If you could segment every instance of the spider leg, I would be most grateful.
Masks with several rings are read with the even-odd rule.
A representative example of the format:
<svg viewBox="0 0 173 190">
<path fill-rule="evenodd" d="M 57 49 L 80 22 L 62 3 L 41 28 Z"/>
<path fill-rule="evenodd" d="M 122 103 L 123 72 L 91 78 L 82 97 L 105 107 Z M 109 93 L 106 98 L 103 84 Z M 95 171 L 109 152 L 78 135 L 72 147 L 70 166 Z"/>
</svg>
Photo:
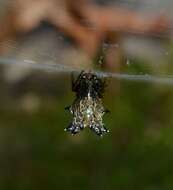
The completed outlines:
<svg viewBox="0 0 173 190">
<path fill-rule="evenodd" d="M 83 127 L 82 125 L 77 125 L 72 122 L 73 123 L 69 123 L 71 124 L 66 128 L 64 130 L 71 133 L 73 135 L 79 133 L 81 129 L 82 131 Z"/>
<path fill-rule="evenodd" d="M 100 128 L 100 129 L 102 133 L 109 133 L 109 130 L 103 126 Z"/>
<path fill-rule="evenodd" d="M 72 106 L 68 106 L 63 109 L 70 111 L 70 107 Z"/>
<path fill-rule="evenodd" d="M 105 89 L 107 86 L 107 82 L 106 78 L 103 78 L 102 81 L 102 88 L 101 86 L 102 90 L 102 93 L 104 93 Z"/>
<path fill-rule="evenodd" d="M 79 83 L 80 83 L 81 78 L 84 72 L 84 70 L 82 70 L 80 74 L 75 81 L 74 76 L 73 72 L 71 76 L 72 78 L 72 91 L 74 91 L 75 92 L 77 88 Z"/>
<path fill-rule="evenodd" d="M 104 113 L 110 113 L 110 110 L 106 109 L 105 108 Z"/>
<path fill-rule="evenodd" d="M 103 126 L 97 125 L 93 125 L 95 126 L 91 126 L 90 129 L 95 132 L 98 136 L 102 137 L 103 135 L 104 134 L 109 132 L 110 131 Z"/>
<path fill-rule="evenodd" d="M 99 97 L 102 98 L 105 90 L 106 83 L 106 79 L 104 78 L 102 79 L 98 79 L 98 83 L 95 85 L 95 89 L 97 92 Z"/>
</svg>

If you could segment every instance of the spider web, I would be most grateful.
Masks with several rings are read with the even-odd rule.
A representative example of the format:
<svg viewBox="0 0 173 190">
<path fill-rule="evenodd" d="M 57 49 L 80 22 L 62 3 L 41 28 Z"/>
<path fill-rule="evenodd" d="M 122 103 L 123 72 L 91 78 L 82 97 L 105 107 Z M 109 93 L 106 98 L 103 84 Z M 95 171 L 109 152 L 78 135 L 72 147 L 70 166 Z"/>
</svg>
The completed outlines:
<svg viewBox="0 0 173 190">
<path fill-rule="evenodd" d="M 24 61 L 16 60 L 13 59 L 13 60 L 6 58 L 0 58 L 0 64 L 13 65 L 24 67 L 28 67 L 33 69 L 42 70 L 47 72 L 68 73 L 75 72 L 79 73 L 82 71 L 79 69 L 75 69 L 71 67 L 62 65 L 63 64 L 51 63 L 45 63 L 43 64 L 39 63 L 29 60 L 22 60 Z M 114 78 L 125 80 L 136 81 L 141 81 L 157 83 L 169 85 L 173 85 L 173 75 L 157 75 L 157 76 L 146 74 L 142 75 L 138 75 L 118 73 L 105 72 L 94 70 L 89 70 L 93 73 L 100 77 L 104 77 L 109 78 L 109 77 Z"/>
</svg>

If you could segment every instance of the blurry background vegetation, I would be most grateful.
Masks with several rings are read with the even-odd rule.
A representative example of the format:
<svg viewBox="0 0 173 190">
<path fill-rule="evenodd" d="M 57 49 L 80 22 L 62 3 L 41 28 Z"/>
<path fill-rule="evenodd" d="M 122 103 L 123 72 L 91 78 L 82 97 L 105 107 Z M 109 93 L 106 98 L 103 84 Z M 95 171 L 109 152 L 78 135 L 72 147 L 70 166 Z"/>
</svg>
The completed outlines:
<svg viewBox="0 0 173 190">
<path fill-rule="evenodd" d="M 75 136 L 68 135 L 63 129 L 69 124 L 71 117 L 63 108 L 71 104 L 74 99 L 74 95 L 71 91 L 71 83 L 70 74 L 44 72 L 35 70 L 31 68 L 22 68 L 15 66 L 0 66 L 0 190 L 73 189 L 79 190 L 84 189 L 98 189 L 103 190 L 107 189 L 128 190 L 173 190 L 173 86 L 135 81 L 125 81 L 111 78 L 107 80 L 108 85 L 104 97 L 104 105 L 112 112 L 104 117 L 105 125 L 110 129 L 110 133 L 102 138 L 99 138 L 88 129 Z M 125 36 L 123 42 L 121 42 L 123 54 L 119 72 L 133 74 L 173 74 L 173 51 L 172 36 L 169 40 L 131 36 Z M 62 35 L 62 33 L 55 32 L 53 28 L 44 24 L 41 27 L 24 36 L 16 43 L 9 47 L 13 50 L 6 56 L 11 58 L 30 59 L 42 62 L 51 60 L 53 61 L 57 60 L 63 63 L 72 64 L 84 63 L 87 58 L 69 42 L 71 41 Z M 142 1 L 129 1 L 119 2 L 133 7 L 135 9 L 145 7 Z M 169 1 L 164 1 L 157 2 L 148 8 L 157 7 L 156 13 L 161 7 L 169 8 Z"/>
</svg>

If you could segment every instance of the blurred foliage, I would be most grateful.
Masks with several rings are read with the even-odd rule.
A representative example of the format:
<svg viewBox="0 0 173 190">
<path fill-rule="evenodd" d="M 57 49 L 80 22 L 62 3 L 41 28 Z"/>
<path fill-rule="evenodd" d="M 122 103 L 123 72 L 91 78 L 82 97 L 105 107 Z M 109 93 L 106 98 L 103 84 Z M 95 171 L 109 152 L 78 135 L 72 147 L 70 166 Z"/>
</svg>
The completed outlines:
<svg viewBox="0 0 173 190">
<path fill-rule="evenodd" d="M 111 110 L 110 114 L 104 117 L 107 128 L 110 128 L 110 133 L 102 138 L 100 138 L 87 129 L 83 131 L 78 135 L 72 136 L 63 131 L 70 121 L 70 114 L 63 109 L 73 101 L 74 97 L 70 89 L 70 76 L 58 76 L 42 73 L 36 73 L 20 84 L 7 84 L 1 79 L 0 121 L 0 189 L 5 190 L 70 189 L 98 189 L 103 190 L 107 189 L 130 190 L 134 189 L 147 190 L 157 190 L 161 189 L 168 190 L 173 190 L 173 119 L 173 88 L 168 86 L 138 82 L 120 81 L 113 79 L 108 80 L 109 85 L 105 94 L 104 102 L 105 106 Z M 126 72 L 133 73 L 150 73 L 152 69 L 147 69 L 140 61 L 133 59 L 131 65 L 126 67 Z M 169 60 L 173 60 L 170 53 Z"/>
</svg>

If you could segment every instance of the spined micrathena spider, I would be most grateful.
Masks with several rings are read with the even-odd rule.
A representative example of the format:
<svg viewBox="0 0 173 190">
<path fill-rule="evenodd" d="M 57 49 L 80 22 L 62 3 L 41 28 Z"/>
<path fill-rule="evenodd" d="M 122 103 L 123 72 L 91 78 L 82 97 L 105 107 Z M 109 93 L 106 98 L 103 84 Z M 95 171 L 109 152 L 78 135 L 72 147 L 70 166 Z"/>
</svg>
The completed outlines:
<svg viewBox="0 0 173 190">
<path fill-rule="evenodd" d="M 76 98 L 72 104 L 71 106 L 64 108 L 66 109 L 70 111 L 70 112 L 73 116 L 72 123 L 71 121 L 70 125 L 64 130 L 70 132 L 71 134 L 75 134 L 79 132 L 83 129 L 87 127 L 88 127 L 98 135 L 101 136 L 105 133 L 109 132 L 104 126 L 103 120 L 102 118 L 105 113 L 110 112 L 106 109 L 105 109 L 102 103 L 102 100 L 105 87 L 105 79 L 102 79 L 98 77 L 94 74 L 90 72 L 86 72 L 82 71 L 76 80 L 74 80 L 74 76 L 72 74 L 72 91 L 76 93 Z"/>
</svg>

